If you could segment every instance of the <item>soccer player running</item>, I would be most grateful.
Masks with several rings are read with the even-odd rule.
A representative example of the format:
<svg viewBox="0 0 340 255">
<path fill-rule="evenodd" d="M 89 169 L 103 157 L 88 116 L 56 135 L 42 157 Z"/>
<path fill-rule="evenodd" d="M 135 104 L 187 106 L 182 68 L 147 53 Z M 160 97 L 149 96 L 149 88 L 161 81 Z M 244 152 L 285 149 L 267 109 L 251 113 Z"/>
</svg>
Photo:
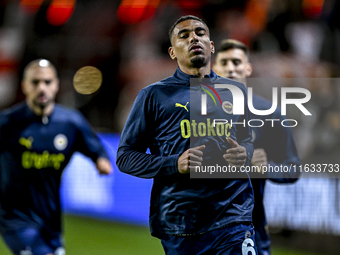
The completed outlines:
<svg viewBox="0 0 340 255">
<path fill-rule="evenodd" d="M 61 220 L 61 210 L 59 192 L 60 183 L 62 172 L 74 152 L 78 151 L 91 158 L 95 163 L 100 174 L 109 174 L 112 169 L 107 153 L 92 128 L 85 119 L 78 111 L 69 109 L 55 103 L 55 98 L 59 88 L 59 81 L 55 67 L 48 60 L 38 59 L 29 63 L 24 69 L 22 87 L 26 100 L 0 113 L 0 232 L 7 245 L 15 255 L 29 254 L 40 255 L 52 254 L 57 255 L 65 255 L 65 250 L 63 246 Z"/>
<path fill-rule="evenodd" d="M 300 161 L 292 133 L 291 129 L 284 127 L 276 121 L 273 127 L 271 122 L 264 121 L 267 119 L 275 119 L 284 120 L 279 108 L 275 112 L 270 115 L 261 116 L 250 113 L 250 119 L 261 119 L 265 124 L 261 127 L 253 127 L 254 154 L 250 164 L 258 167 L 261 172 L 261 166 L 284 166 L 299 165 Z M 250 76 L 252 72 L 252 67 L 249 61 L 249 50 L 247 46 L 239 41 L 231 39 L 227 39 L 222 41 L 217 49 L 215 63 L 213 68 L 216 73 L 224 77 L 240 81 L 246 84 L 246 78 Z M 298 173 L 277 173 L 264 175 L 260 172 L 257 177 L 251 179 L 253 186 L 255 198 L 255 204 L 253 212 L 253 222 L 256 233 L 256 246 L 260 255 L 270 255 L 270 238 L 264 209 L 263 200 L 266 178 L 277 183 L 292 183 L 297 181 Z M 266 110 L 271 108 L 271 102 L 257 95 L 253 95 L 253 105 L 256 110 Z M 263 176 L 265 178 L 257 178 Z"/>
<path fill-rule="evenodd" d="M 253 151 L 251 140 L 251 131 L 249 127 L 229 127 L 230 134 L 221 136 L 213 135 L 207 136 L 202 132 L 194 135 L 194 122 L 191 118 L 191 112 L 201 112 L 200 103 L 201 95 L 204 91 L 200 85 L 190 85 L 191 78 L 206 78 L 221 84 L 232 84 L 246 94 L 246 87 L 241 83 L 218 76 L 211 70 L 211 55 L 214 51 L 214 45 L 210 38 L 208 26 L 199 18 L 189 15 L 178 19 L 169 30 L 171 46 L 169 50 L 170 57 L 178 62 L 178 67 L 174 75 L 148 86 L 140 91 L 134 103 L 122 133 L 117 155 L 117 166 L 121 171 L 137 177 L 154 179 L 150 204 L 150 226 L 151 234 L 160 239 L 165 252 L 169 255 L 180 254 L 194 255 L 207 254 L 219 254 L 256 255 L 254 243 L 254 231 L 251 221 L 251 215 L 253 207 L 253 193 L 249 177 L 236 179 L 226 173 L 226 179 L 210 178 L 190 178 L 190 171 L 210 160 L 212 155 L 217 155 L 219 163 L 233 166 L 237 168 L 250 163 Z M 248 111 L 243 115 L 226 114 L 222 108 L 215 106 L 211 100 L 207 102 L 209 116 L 217 118 L 227 118 L 236 122 L 248 122 Z M 229 90 L 220 90 L 221 99 L 234 102 Z M 197 95 L 197 100 L 190 100 L 190 93 Z M 190 145 L 190 139 L 197 140 L 195 146 Z M 149 147 L 151 154 L 145 154 Z M 245 100 L 245 110 L 248 108 Z"/>
</svg>

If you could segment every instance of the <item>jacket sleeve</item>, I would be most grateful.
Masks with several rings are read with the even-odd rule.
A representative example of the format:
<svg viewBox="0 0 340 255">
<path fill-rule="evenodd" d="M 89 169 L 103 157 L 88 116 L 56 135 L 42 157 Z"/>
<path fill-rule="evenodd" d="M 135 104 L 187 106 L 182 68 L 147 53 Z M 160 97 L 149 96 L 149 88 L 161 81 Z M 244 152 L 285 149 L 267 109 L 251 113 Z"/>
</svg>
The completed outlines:
<svg viewBox="0 0 340 255">
<path fill-rule="evenodd" d="M 153 108 L 153 100 L 149 98 L 146 91 L 142 90 L 138 95 L 133 105 L 122 133 L 117 153 L 117 157 L 116 164 L 120 171 L 135 176 L 143 178 L 154 178 L 154 177 L 178 174 L 177 165 L 179 154 L 177 154 L 166 156 L 159 156 L 148 154 L 146 152 L 153 138 L 155 118 L 155 112 Z"/>
<path fill-rule="evenodd" d="M 298 167 L 300 164 L 300 162 L 296 146 L 294 141 L 293 134 L 291 128 L 282 126 L 282 121 L 286 119 L 281 116 L 280 111 L 274 113 L 274 119 L 280 119 L 280 123 L 275 123 L 274 127 L 270 127 L 271 129 L 270 143 L 271 148 L 265 148 L 266 154 L 270 153 L 268 164 L 268 170 L 270 167 L 280 169 L 279 171 L 268 171 L 266 176 L 272 181 L 278 183 L 292 183 L 298 180 L 299 174 Z"/>
<path fill-rule="evenodd" d="M 93 128 L 86 119 L 80 112 L 76 111 L 73 116 L 73 120 L 76 124 L 78 132 L 77 137 L 77 151 L 78 151 L 92 159 L 93 162 L 97 162 L 95 161 L 100 157 L 106 158 L 109 159 L 109 156 L 102 142 Z"/>
<path fill-rule="evenodd" d="M 245 114 L 241 116 L 238 122 L 244 124 L 238 124 L 237 127 L 237 134 L 236 134 L 239 145 L 243 146 L 246 150 L 247 156 L 247 160 L 245 165 L 250 165 L 251 160 L 253 156 L 254 146 L 253 148 L 252 136 L 252 132 L 250 127 L 248 123 L 250 116 L 248 105 L 248 97 L 247 92 L 244 88 L 243 92 L 244 94 Z"/>
</svg>

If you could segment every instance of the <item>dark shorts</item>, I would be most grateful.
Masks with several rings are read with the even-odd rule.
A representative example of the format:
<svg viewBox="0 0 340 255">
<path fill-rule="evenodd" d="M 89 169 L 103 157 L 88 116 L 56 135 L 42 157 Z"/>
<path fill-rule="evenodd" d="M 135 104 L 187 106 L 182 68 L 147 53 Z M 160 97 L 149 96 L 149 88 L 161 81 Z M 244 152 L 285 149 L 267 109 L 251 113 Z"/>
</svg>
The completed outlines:
<svg viewBox="0 0 340 255">
<path fill-rule="evenodd" d="M 15 255 L 25 254 L 30 255 L 32 254 L 37 255 L 45 255 L 51 253 L 58 255 L 65 255 L 65 251 L 63 247 L 62 240 L 60 232 L 54 232 L 48 231 L 44 229 L 39 229 L 33 226 L 29 226 L 16 229 L 12 229 L 5 232 L 1 233 L 4 240 L 7 245 Z"/>
<path fill-rule="evenodd" d="M 258 255 L 268 255 L 272 254 L 270 252 L 270 247 L 257 247 L 258 251 Z"/>
<path fill-rule="evenodd" d="M 270 255 L 271 253 L 270 247 L 271 245 L 269 233 L 269 229 L 267 234 L 266 229 L 266 227 L 258 226 L 259 227 L 255 228 L 255 236 L 256 244 L 258 252 L 259 255 Z M 259 230 L 261 231 L 258 231 Z"/>
<path fill-rule="evenodd" d="M 210 254 L 219 255 L 257 255 L 257 251 L 255 243 L 255 234 L 253 224 L 243 223 L 234 224 L 201 234 L 190 236 L 182 236 L 170 235 L 161 241 L 165 252 L 168 255 L 206 255 Z"/>
</svg>

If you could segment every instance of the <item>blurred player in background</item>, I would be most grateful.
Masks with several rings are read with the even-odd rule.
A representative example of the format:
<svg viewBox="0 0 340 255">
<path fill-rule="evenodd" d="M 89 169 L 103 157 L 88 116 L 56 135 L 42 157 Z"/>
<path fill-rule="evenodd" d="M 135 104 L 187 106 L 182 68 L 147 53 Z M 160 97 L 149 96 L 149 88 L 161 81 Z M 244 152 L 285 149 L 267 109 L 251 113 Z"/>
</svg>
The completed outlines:
<svg viewBox="0 0 340 255">
<path fill-rule="evenodd" d="M 263 201 L 266 178 L 277 183 L 292 183 L 297 181 L 298 173 L 273 173 L 266 175 L 261 174 L 261 166 L 275 166 L 279 165 L 288 166 L 301 164 L 299 158 L 291 129 L 284 127 L 276 121 L 273 127 L 271 122 L 264 121 L 267 119 L 280 119 L 280 123 L 284 119 L 279 108 L 275 112 L 269 115 L 261 116 L 250 113 L 250 119 L 261 119 L 265 124 L 261 127 L 252 127 L 253 131 L 254 154 L 250 164 L 259 167 L 259 176 L 264 176 L 264 178 L 260 178 L 256 177 L 251 179 L 254 191 L 255 199 L 255 204 L 253 214 L 253 222 L 256 233 L 256 245 L 260 255 L 266 255 L 270 254 L 270 241 L 269 230 L 267 225 Z M 224 77 L 240 81 L 246 84 L 246 78 L 250 76 L 252 72 L 252 67 L 249 61 L 249 48 L 244 44 L 236 40 L 228 39 L 222 41 L 217 49 L 215 63 L 213 68 L 216 73 Z M 271 108 L 271 102 L 257 95 L 253 95 L 253 105 L 256 110 L 266 110 Z"/>
<path fill-rule="evenodd" d="M 26 101 L 0 113 L 0 231 L 4 240 L 14 254 L 19 255 L 44 255 L 49 254 L 64 255 L 65 251 L 63 247 L 59 190 L 61 177 L 63 170 L 68 163 L 73 153 L 78 151 L 91 158 L 95 163 L 100 174 L 109 174 L 112 169 L 107 153 L 92 128 L 81 114 L 77 111 L 65 108 L 55 103 L 55 98 L 59 88 L 59 81 L 55 67 L 47 60 L 39 59 L 31 62 L 24 69 L 22 84 L 22 88 Z"/>
<path fill-rule="evenodd" d="M 151 235 L 160 238 L 166 254 L 238 254 L 256 255 L 256 249 L 254 242 L 254 231 L 251 221 L 251 217 L 253 206 L 253 193 L 249 177 L 241 179 L 232 179 L 229 174 L 229 179 L 190 179 L 190 171 L 194 171 L 195 166 L 200 166 L 214 154 L 218 155 L 218 162 L 210 162 L 226 165 L 226 161 L 231 165 L 239 168 L 245 164 L 249 164 L 253 151 L 250 128 L 241 126 L 236 129 L 235 124 L 230 130 L 230 138 L 227 134 L 222 136 L 195 136 L 189 137 L 183 135 L 183 123 L 191 120 L 191 112 L 200 112 L 200 108 L 196 103 L 200 102 L 201 86 L 190 86 L 191 78 L 209 78 L 220 83 L 230 83 L 242 90 L 246 95 L 246 87 L 241 83 L 219 77 L 211 70 L 211 55 L 214 51 L 214 45 L 210 38 L 208 27 L 202 20 L 190 15 L 179 18 L 170 29 L 169 34 L 171 45 L 169 52 L 171 58 L 177 61 L 178 67 L 174 75 L 151 85 L 141 90 L 135 101 L 122 133 L 119 148 L 117 154 L 117 166 L 123 172 L 142 178 L 154 178 L 151 197 L 150 216 Z M 208 106 L 213 109 L 210 116 L 217 118 L 226 115 L 221 106 L 216 108 L 211 99 Z M 249 113 L 239 116 L 228 115 L 228 119 L 234 117 L 234 121 L 247 121 Z M 228 90 L 221 90 L 221 97 L 232 101 L 231 95 Z M 190 101 L 190 93 L 198 93 L 197 100 Z M 196 141 L 193 147 L 190 142 L 191 138 Z M 146 154 L 146 149 L 150 148 L 151 154 Z"/>
</svg>

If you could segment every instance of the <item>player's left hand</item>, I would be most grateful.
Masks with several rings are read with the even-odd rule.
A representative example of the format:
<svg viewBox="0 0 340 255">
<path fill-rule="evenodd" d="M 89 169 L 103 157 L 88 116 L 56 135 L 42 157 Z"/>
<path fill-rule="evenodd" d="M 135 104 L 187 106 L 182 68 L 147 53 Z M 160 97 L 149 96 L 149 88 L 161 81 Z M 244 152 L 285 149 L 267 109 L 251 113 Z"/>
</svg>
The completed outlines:
<svg viewBox="0 0 340 255">
<path fill-rule="evenodd" d="M 230 138 L 227 139 L 227 140 L 230 145 L 231 143 L 232 148 L 229 149 L 225 152 L 227 153 L 223 155 L 224 159 L 228 162 L 230 166 L 234 166 L 238 168 L 242 166 L 246 163 L 247 157 L 246 149 L 242 146 L 240 146 L 237 142 Z"/>
<path fill-rule="evenodd" d="M 101 157 L 97 159 L 96 163 L 96 167 L 99 173 L 99 174 L 103 175 L 107 175 L 111 173 L 112 171 L 112 167 L 110 161 L 108 159 Z"/>
<path fill-rule="evenodd" d="M 256 166 L 257 166 L 258 170 L 257 171 L 262 174 L 263 174 L 263 166 L 267 166 L 268 164 L 267 155 L 264 149 L 262 148 L 257 148 L 253 150 L 255 151 L 254 152 L 253 157 L 251 161 L 251 165 Z"/>
</svg>

